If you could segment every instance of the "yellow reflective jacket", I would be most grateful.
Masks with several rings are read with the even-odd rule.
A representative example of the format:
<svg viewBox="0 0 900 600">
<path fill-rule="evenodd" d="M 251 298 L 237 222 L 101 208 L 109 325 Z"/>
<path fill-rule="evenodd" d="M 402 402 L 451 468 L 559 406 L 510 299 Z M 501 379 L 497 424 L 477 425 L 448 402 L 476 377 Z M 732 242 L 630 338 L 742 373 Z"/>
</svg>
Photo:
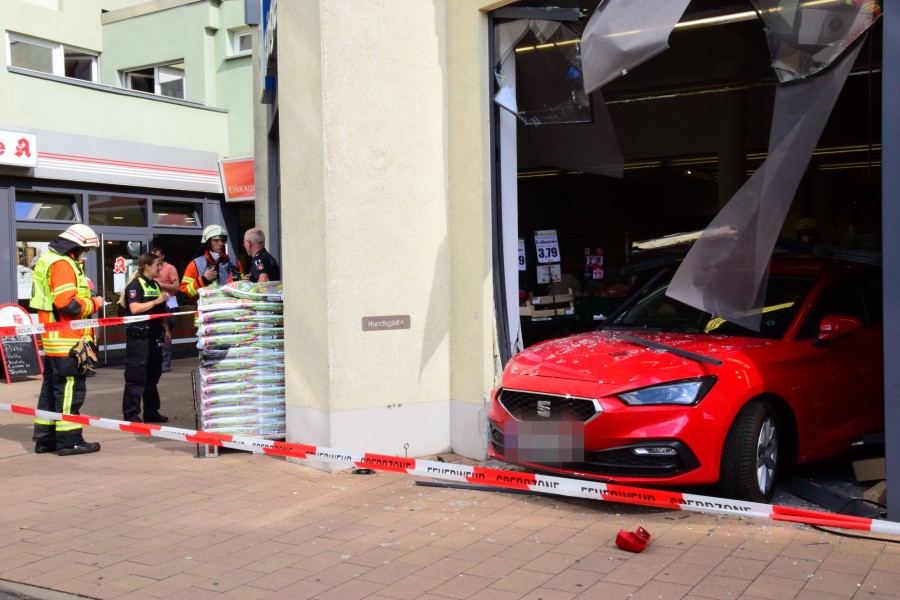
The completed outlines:
<svg viewBox="0 0 900 600">
<path fill-rule="evenodd" d="M 87 318 L 96 310 L 91 294 L 88 279 L 85 275 L 82 265 L 67 255 L 59 254 L 51 249 L 41 255 L 35 267 L 32 278 L 32 295 L 30 306 L 38 311 L 39 321 L 44 324 L 69 321 Z M 48 356 L 67 356 L 71 347 L 83 339 L 93 341 L 93 328 L 85 329 L 66 329 L 58 331 L 46 331 L 40 334 L 44 351 Z M 82 310 L 76 318 L 60 314 L 58 309 L 68 306 L 74 298 Z"/>
</svg>

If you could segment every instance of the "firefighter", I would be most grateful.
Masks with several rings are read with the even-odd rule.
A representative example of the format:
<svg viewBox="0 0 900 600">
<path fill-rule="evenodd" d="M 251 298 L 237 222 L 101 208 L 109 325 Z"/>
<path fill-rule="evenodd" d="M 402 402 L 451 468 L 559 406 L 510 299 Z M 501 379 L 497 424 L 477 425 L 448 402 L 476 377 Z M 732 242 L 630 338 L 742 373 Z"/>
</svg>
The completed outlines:
<svg viewBox="0 0 900 600">
<path fill-rule="evenodd" d="M 160 399 L 157 387 L 162 371 L 162 344 L 171 342 L 169 327 L 166 319 L 161 317 L 126 324 L 125 384 L 123 395 L 123 413 L 125 421 L 153 423 L 167 423 L 169 418 L 159 413 Z M 136 271 L 122 292 L 119 301 L 127 316 L 165 314 L 167 309 L 168 293 L 161 290 L 160 285 L 157 281 L 163 262 L 162 258 L 152 253 L 144 253 L 139 257 Z M 143 398 L 143 420 L 139 417 Z"/>
<path fill-rule="evenodd" d="M 213 224 L 206 227 L 202 232 L 201 244 L 195 257 L 187 266 L 181 281 L 180 291 L 188 298 L 195 301 L 198 297 L 200 288 L 216 283 L 220 286 L 230 282 L 240 280 L 242 272 L 241 266 L 235 259 L 226 253 L 227 232 L 222 226 Z"/>
<path fill-rule="evenodd" d="M 80 223 L 69 227 L 49 244 L 49 250 L 42 254 L 34 269 L 30 306 L 37 311 L 40 324 L 64 323 L 87 318 L 103 306 L 103 298 L 91 296 L 89 281 L 84 272 L 82 264 L 86 254 L 99 246 L 98 236 L 91 228 Z M 43 380 L 37 408 L 41 410 L 77 415 L 85 399 L 87 370 L 77 351 L 86 352 L 85 345 L 94 346 L 93 329 L 48 330 L 41 334 L 44 357 Z M 92 453 L 100 450 L 100 443 L 85 441 L 82 435 L 82 424 L 65 421 L 46 420 L 38 416 L 34 422 L 35 453 L 55 452 L 61 456 Z"/>
</svg>

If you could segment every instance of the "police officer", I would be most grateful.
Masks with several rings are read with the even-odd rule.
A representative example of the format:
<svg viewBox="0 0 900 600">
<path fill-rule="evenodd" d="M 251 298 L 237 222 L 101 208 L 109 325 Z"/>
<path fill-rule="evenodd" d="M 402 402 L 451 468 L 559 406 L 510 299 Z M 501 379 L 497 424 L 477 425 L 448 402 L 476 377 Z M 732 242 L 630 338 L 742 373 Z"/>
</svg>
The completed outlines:
<svg viewBox="0 0 900 600">
<path fill-rule="evenodd" d="M 162 343 L 168 343 L 171 339 L 168 324 L 164 317 L 126 324 L 125 385 L 123 395 L 123 413 L 125 421 L 140 422 L 141 402 L 143 398 L 143 423 L 164 423 L 168 421 L 167 417 L 159 413 L 160 399 L 157 387 L 162 371 Z M 142 315 L 165 314 L 169 294 L 163 291 L 155 280 L 159 275 L 163 260 L 153 253 L 143 253 L 138 260 L 137 270 L 123 291 L 119 303 L 124 306 L 126 315 Z"/>
<path fill-rule="evenodd" d="M 251 257 L 251 265 L 249 269 L 249 278 L 251 282 L 281 281 L 279 265 L 275 259 L 265 248 L 265 236 L 261 229 L 255 228 L 251 228 L 245 233 L 243 241 L 244 245 L 249 257 Z"/>
<path fill-rule="evenodd" d="M 239 263 L 226 252 L 227 232 L 222 226 L 213 224 L 206 227 L 203 231 L 201 239 L 201 245 L 195 257 L 187 266 L 181 281 L 180 291 L 191 300 L 196 300 L 199 296 L 199 289 L 217 283 L 221 285 L 241 279 L 242 270 Z"/>
<path fill-rule="evenodd" d="M 49 244 L 49 250 L 41 255 L 34 269 L 30 306 L 37 311 L 40 324 L 64 323 L 87 318 L 103 306 L 103 298 L 91 296 L 90 285 L 81 262 L 89 251 L 100 246 L 98 237 L 91 228 L 81 224 L 71 226 Z M 85 400 L 87 371 L 80 370 L 77 359 L 70 354 L 79 343 L 94 344 L 93 330 L 89 328 L 45 332 L 41 334 L 44 357 L 43 381 L 37 406 L 39 410 L 77 415 Z M 61 456 L 92 453 L 100 449 L 100 443 L 85 441 L 82 435 L 82 424 L 63 421 L 56 421 L 35 417 L 34 424 L 35 453 L 55 452 Z"/>
</svg>

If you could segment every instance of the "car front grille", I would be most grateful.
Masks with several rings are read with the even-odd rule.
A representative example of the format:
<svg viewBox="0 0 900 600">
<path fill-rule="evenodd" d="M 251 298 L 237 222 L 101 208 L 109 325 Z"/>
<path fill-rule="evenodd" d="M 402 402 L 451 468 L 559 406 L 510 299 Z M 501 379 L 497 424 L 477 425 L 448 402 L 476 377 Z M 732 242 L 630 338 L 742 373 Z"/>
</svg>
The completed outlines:
<svg viewBox="0 0 900 600">
<path fill-rule="evenodd" d="M 499 392 L 498 400 L 510 415 L 520 421 L 571 420 L 584 422 L 599 413 L 593 401 L 587 399 L 503 389 Z"/>
</svg>

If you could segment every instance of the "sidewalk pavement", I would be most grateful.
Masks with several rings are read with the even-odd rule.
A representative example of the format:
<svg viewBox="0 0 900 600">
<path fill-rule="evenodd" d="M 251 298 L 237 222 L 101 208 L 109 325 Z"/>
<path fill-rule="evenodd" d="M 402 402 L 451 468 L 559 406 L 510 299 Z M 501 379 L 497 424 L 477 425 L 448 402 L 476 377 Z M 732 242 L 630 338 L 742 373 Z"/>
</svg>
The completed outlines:
<svg viewBox="0 0 900 600">
<path fill-rule="evenodd" d="M 86 426 L 85 439 L 103 443 L 99 454 L 64 457 L 33 454 L 31 419 L 0 410 L 0 580 L 34 587 L 11 586 L 37 598 L 84 597 L 109 599 L 172 598 L 287 598 L 398 600 L 463 598 L 471 600 L 660 598 L 667 599 L 883 599 L 900 597 L 900 545 L 880 541 L 842 537 L 797 524 L 665 510 L 566 498 L 419 486 L 410 475 L 380 472 L 372 475 L 330 474 L 279 458 L 223 449 L 218 457 L 196 458 L 197 445 Z M 162 410 L 174 427 L 194 429 L 190 375 L 197 359 L 181 359 L 161 380 Z M 122 368 L 109 367 L 90 380 L 83 414 L 121 419 Z M 6 403 L 35 407 L 40 381 L 32 378 L 0 386 L 0 398 Z M 651 533 L 650 545 L 637 555 L 615 546 L 617 532 L 642 526 Z M 447 454 L 444 460 L 467 462 Z"/>
</svg>

